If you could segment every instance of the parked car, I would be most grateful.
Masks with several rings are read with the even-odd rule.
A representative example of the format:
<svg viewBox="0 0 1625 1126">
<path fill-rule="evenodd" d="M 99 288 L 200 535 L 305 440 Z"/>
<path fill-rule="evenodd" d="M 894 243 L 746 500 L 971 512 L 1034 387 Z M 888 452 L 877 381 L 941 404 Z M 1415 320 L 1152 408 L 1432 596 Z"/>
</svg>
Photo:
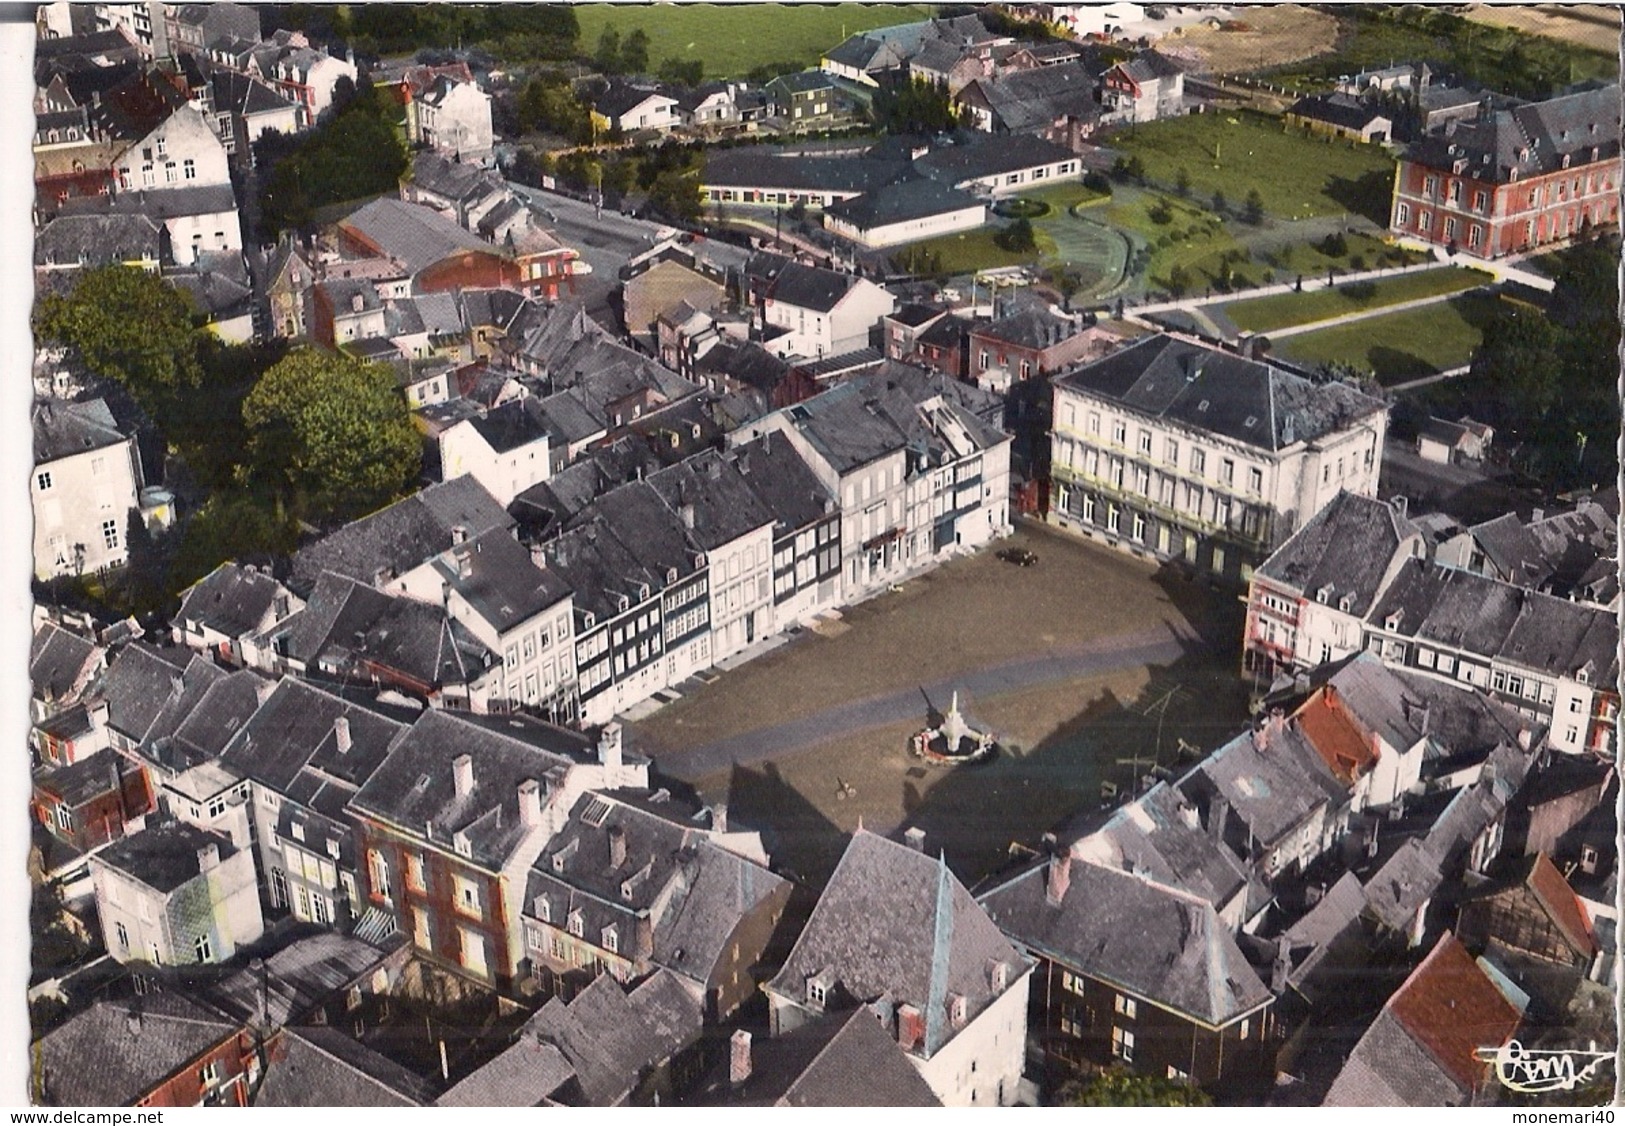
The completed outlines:
<svg viewBox="0 0 1625 1126">
<path fill-rule="evenodd" d="M 1006 548 L 997 552 L 997 557 L 1001 560 L 1018 566 L 1025 567 L 1031 566 L 1037 563 L 1038 559 L 1037 555 L 1031 551 L 1023 548 Z"/>
</svg>

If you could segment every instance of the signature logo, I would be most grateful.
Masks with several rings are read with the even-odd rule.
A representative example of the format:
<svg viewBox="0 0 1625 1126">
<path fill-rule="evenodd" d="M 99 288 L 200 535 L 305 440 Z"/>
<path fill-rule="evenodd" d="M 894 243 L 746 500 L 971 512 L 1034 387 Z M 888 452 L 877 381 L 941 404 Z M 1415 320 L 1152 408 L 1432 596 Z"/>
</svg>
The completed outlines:
<svg viewBox="0 0 1625 1126">
<path fill-rule="evenodd" d="M 1615 1052 L 1577 1049 L 1538 1050 L 1524 1048 L 1518 1040 L 1512 1040 L 1499 1048 L 1480 1048 L 1475 1051 L 1475 1059 L 1493 1064 L 1498 1081 L 1508 1090 L 1530 1094 L 1573 1089 L 1589 1081 L 1602 1064 L 1614 1058 Z"/>
</svg>

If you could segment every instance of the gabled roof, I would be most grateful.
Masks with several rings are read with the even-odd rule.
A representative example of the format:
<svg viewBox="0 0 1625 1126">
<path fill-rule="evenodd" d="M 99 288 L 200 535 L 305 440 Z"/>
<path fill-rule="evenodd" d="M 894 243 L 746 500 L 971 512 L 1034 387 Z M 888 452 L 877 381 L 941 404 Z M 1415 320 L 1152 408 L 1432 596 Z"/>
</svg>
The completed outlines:
<svg viewBox="0 0 1625 1126">
<path fill-rule="evenodd" d="M 604 92 L 596 97 L 592 103 L 594 110 L 607 117 L 619 117 L 637 108 L 652 98 L 676 104 L 678 99 L 658 85 L 637 85 L 613 80 Z"/>
<path fill-rule="evenodd" d="M 817 1107 L 914 1107 L 941 1106 L 941 1102 L 870 1009 L 861 1006 L 844 1014 L 826 1013 L 777 1038 L 755 1036 L 750 1046 L 751 1074 L 742 1084 L 720 1085 L 694 1101 L 701 1105 Z"/>
<path fill-rule="evenodd" d="M 109 214 L 60 215 L 37 232 L 35 237 L 34 262 L 36 266 L 78 264 L 86 268 L 117 263 L 159 259 L 161 239 L 158 227 L 148 215 L 115 213 Z"/>
<path fill-rule="evenodd" d="M 182 673 L 194 659 L 190 650 L 159 650 L 142 642 L 133 642 L 114 656 L 93 692 L 109 705 L 109 724 L 117 730 L 137 740 L 144 738 L 173 692 L 180 687 Z"/>
<path fill-rule="evenodd" d="M 1316 692 L 1294 715 L 1301 732 L 1339 781 L 1350 787 L 1375 766 L 1378 756 L 1377 748 L 1358 722 L 1343 705 L 1335 690 L 1326 685 Z"/>
<path fill-rule="evenodd" d="M 57 700 L 69 694 L 75 685 L 103 652 L 95 643 L 51 621 L 45 621 L 30 640 L 29 673 L 33 697 L 39 700 Z"/>
<path fill-rule="evenodd" d="M 773 516 L 757 498 L 736 463 L 713 451 L 705 451 L 650 476 L 648 482 L 674 511 L 682 512 L 685 505 L 692 511 L 692 526 L 687 529 L 694 543 L 707 552 L 719 549 L 742 536 L 773 522 Z"/>
<path fill-rule="evenodd" d="M 476 252 L 500 256 L 500 250 L 429 207 L 408 203 L 397 198 L 383 197 L 371 201 L 339 222 L 339 228 L 380 253 L 399 262 L 412 275 L 459 253 Z"/>
<path fill-rule="evenodd" d="M 1345 94 L 1319 94 L 1303 97 L 1286 111 L 1290 115 L 1304 117 L 1344 128 L 1363 130 L 1383 115 L 1377 107 Z"/>
<path fill-rule="evenodd" d="M 52 795 L 71 808 L 79 806 L 95 798 L 118 790 L 126 779 L 140 769 L 137 764 L 110 748 L 105 748 L 67 765 L 54 765 L 48 762 L 35 770 L 34 787 L 39 791 Z"/>
<path fill-rule="evenodd" d="M 1144 872 L 1157 882 L 1192 893 L 1221 909 L 1249 884 L 1248 871 L 1232 849 L 1225 847 L 1211 824 L 1212 805 L 1205 825 L 1191 801 L 1179 789 L 1160 781 L 1142 796 L 1101 818 L 1092 814 L 1060 834 L 1063 843 L 1071 839 L 1071 853 L 1077 859 L 1127 871 Z"/>
<path fill-rule="evenodd" d="M 808 978 L 829 975 L 828 1008 L 840 1008 L 839 997 L 864 1004 L 885 997 L 894 1005 L 911 1005 L 923 1015 L 926 1028 L 920 1050 L 929 1057 L 951 1040 L 956 1031 L 950 1024 L 946 1001 L 950 994 L 964 998 L 967 1022 L 973 1020 L 1005 991 L 994 987 L 991 966 L 1002 962 L 1011 985 L 1027 972 L 1030 964 L 940 860 L 860 829 L 852 838 L 784 966 L 765 988 L 798 1003 L 806 1003 Z"/>
<path fill-rule="evenodd" d="M 766 435 L 730 450 L 729 456 L 757 498 L 774 519 L 777 534 L 807 527 L 823 519 L 834 511 L 835 499 L 791 443 L 785 440 L 776 441 Z"/>
<path fill-rule="evenodd" d="M 1271 1000 L 1271 994 L 1245 959 L 1230 930 L 1207 900 L 1141 876 L 1085 861 L 1062 858 L 1069 874 L 1066 891 L 1057 905 L 1046 898 L 1050 861 L 1036 866 L 981 895 L 980 902 L 1000 929 L 1019 944 L 1067 967 L 1212 1027 L 1222 1027 L 1254 1012 Z"/>
<path fill-rule="evenodd" d="M 1268 364 L 1158 333 L 1056 378 L 1055 383 L 1120 404 L 1133 411 L 1206 432 L 1274 453 L 1354 425 L 1362 419 L 1388 410 L 1383 402 L 1341 383 L 1316 384 Z"/>
<path fill-rule="evenodd" d="M 955 144 L 933 148 L 930 152 L 913 163 L 916 170 L 928 177 L 947 183 L 959 184 L 1051 164 L 1076 160 L 1076 153 L 1042 137 L 1013 133 L 1009 134 L 972 134 Z"/>
<path fill-rule="evenodd" d="M 1563 938 L 1574 951 L 1588 957 L 1594 955 L 1598 948 L 1587 913 L 1563 875 L 1544 852 L 1538 852 L 1533 856 L 1524 858 L 1507 881 L 1476 891 L 1470 898 L 1477 899 L 1501 894 L 1509 887 L 1525 887 L 1535 896 Z"/>
<path fill-rule="evenodd" d="M 432 1102 L 432 1086 L 428 1081 L 338 1030 L 328 1027 L 285 1028 L 252 1105 L 262 1107 L 352 1107 L 427 1106 Z"/>
<path fill-rule="evenodd" d="M 165 991 L 119 1001 L 98 1001 L 34 1043 L 31 1056 L 37 1061 L 31 1073 L 30 1094 L 36 1103 L 51 1106 L 129 1106 L 237 1031 L 238 1027 L 178 993 Z"/>
<path fill-rule="evenodd" d="M 31 411 L 34 463 L 43 468 L 46 463 L 124 443 L 128 440 L 120 430 L 104 400 L 98 398 L 79 403 L 48 399 L 37 402 Z"/>
<path fill-rule="evenodd" d="M 1046 128 L 1059 118 L 1072 117 L 1092 121 L 1100 116 L 1101 108 L 1096 98 L 1096 89 L 1101 68 L 1078 62 L 1012 72 L 997 78 L 976 80 L 960 93 L 960 101 L 984 101 L 1006 130 L 1017 133 Z"/>
<path fill-rule="evenodd" d="M 1296 719 L 1288 719 L 1277 724 L 1267 720 L 1261 733 L 1241 734 L 1212 753 L 1180 780 L 1177 787 L 1194 798 L 1208 804 L 1215 792 L 1225 797 L 1232 815 L 1247 827 L 1259 846 L 1270 848 L 1309 818 L 1317 807 L 1339 803 L 1347 798 L 1347 792 L 1306 737 Z"/>
<path fill-rule="evenodd" d="M 708 157 L 701 178 L 706 186 L 840 192 L 862 192 L 871 191 L 906 174 L 909 166 L 905 161 L 867 156 L 792 156 L 755 147 L 742 147 L 720 151 Z"/>
<path fill-rule="evenodd" d="M 1370 606 L 1403 538 L 1416 533 L 1415 525 L 1385 501 L 1342 491 L 1297 530 L 1258 569 L 1258 576 L 1317 600 L 1321 591 L 1325 591 L 1327 604 L 1338 608 L 1345 596 L 1350 599 L 1348 612 L 1362 616 Z"/>
<path fill-rule="evenodd" d="M 271 575 L 231 562 L 222 564 L 183 593 L 180 607 L 175 617 L 176 622 L 194 623 L 230 637 L 239 637 L 257 628 L 284 589 Z"/>
<path fill-rule="evenodd" d="M 1458 164 L 1463 166 L 1463 174 L 1477 180 L 1500 183 L 1554 171 L 1570 165 L 1581 167 L 1615 159 L 1620 155 L 1621 103 L 1619 83 L 1560 95 L 1544 101 L 1484 112 L 1474 121 L 1451 122 L 1409 147 L 1405 158 L 1429 167 L 1453 170 Z"/>
<path fill-rule="evenodd" d="M 244 966 L 208 987 L 209 1000 L 237 1019 L 258 1024 L 263 1009 L 263 1020 L 270 1029 L 301 1023 L 321 1005 L 380 967 L 391 953 L 361 939 L 336 932 L 323 932 L 299 937 L 263 959 L 263 967 Z"/>
<path fill-rule="evenodd" d="M 982 206 L 974 197 L 947 184 L 927 179 L 914 179 L 884 185 L 857 197 L 836 202 L 825 209 L 825 214 L 850 222 L 862 230 L 918 219 L 948 214 Z"/>
<path fill-rule="evenodd" d="M 471 202 L 494 192 L 505 192 L 505 188 L 494 175 L 476 164 L 457 161 L 432 150 L 427 150 L 414 155 L 408 179 L 413 186 L 455 201 Z"/>
<path fill-rule="evenodd" d="M 500 634 L 562 603 L 572 592 L 560 578 L 535 564 L 531 551 L 506 531 L 492 530 L 437 558 L 433 565 L 443 581 L 469 604 L 470 608 Z M 466 559 L 467 576 L 460 570 L 460 560 Z"/>
<path fill-rule="evenodd" d="M 300 549 L 294 556 L 290 584 L 297 590 L 310 590 L 322 572 L 327 569 L 368 584 L 375 582 L 381 570 L 391 575 L 402 575 L 451 546 L 454 528 L 463 528 L 471 538 L 495 528 L 511 528 L 512 519 L 473 476 L 466 475 L 432 486 L 354 522 Z"/>
<path fill-rule="evenodd" d="M 289 677 L 282 680 L 224 750 L 220 762 L 278 793 L 287 794 L 300 773 L 311 765 L 334 778 L 354 784 L 365 781 L 383 759 L 393 741 L 405 731 L 404 725 L 340 698 L 308 682 Z M 338 751 L 337 719 L 347 720 L 351 743 L 348 751 Z"/>
<path fill-rule="evenodd" d="M 1158 79 L 1176 76 L 1182 73 L 1182 68 L 1171 59 L 1154 50 L 1144 50 L 1130 59 L 1117 65 L 1121 71 L 1137 84 L 1141 84 Z"/>
<path fill-rule="evenodd" d="M 971 337 L 986 339 L 1031 349 L 1043 350 L 1070 339 L 1082 331 L 1077 324 L 1042 307 L 1031 305 L 1019 311 L 982 324 L 971 326 L 970 333 Z"/>
<path fill-rule="evenodd" d="M 239 851 L 227 837 L 177 820 L 155 825 L 149 824 L 143 831 L 116 840 L 95 855 L 94 862 L 120 872 L 165 896 L 206 873 L 200 862 L 200 850 L 213 846 L 217 851 L 218 860 L 224 862 Z"/>
</svg>

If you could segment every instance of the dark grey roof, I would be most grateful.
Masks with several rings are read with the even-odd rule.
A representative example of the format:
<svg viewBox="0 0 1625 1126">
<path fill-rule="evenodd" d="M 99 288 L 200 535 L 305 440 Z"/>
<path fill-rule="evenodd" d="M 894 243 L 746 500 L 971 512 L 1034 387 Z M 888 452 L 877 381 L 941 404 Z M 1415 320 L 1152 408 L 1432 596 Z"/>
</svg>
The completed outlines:
<svg viewBox="0 0 1625 1126">
<path fill-rule="evenodd" d="M 946 866 L 946 862 L 860 829 L 849 843 L 783 968 L 767 987 L 776 994 L 804 1004 L 807 979 L 825 973 L 831 975 L 830 1008 L 840 995 L 865 1004 L 885 996 L 893 1005 L 911 1004 L 925 1016 L 926 1036 L 920 1050 L 931 1056 L 953 1037 L 944 1000 L 952 993 L 964 998 L 967 1020 L 973 1020 L 1004 991 L 994 989 L 990 965 L 1004 963 L 1012 985 L 1030 966 Z"/>
<path fill-rule="evenodd" d="M 1580 167 L 1617 158 L 1621 150 L 1621 99 L 1619 83 L 1566 94 L 1548 100 L 1490 112 L 1473 121 L 1453 121 L 1409 147 L 1406 158 L 1429 167 L 1453 170 L 1459 162 L 1464 165 L 1463 174 L 1480 181 L 1507 182 L 1515 172 L 1521 179 L 1558 170 L 1569 164 Z"/>
<path fill-rule="evenodd" d="M 1209 1025 L 1223 1025 L 1239 1019 L 1272 1000 L 1270 993 L 1247 962 L 1230 931 L 1208 900 L 1147 878 L 1084 861 L 1067 860 L 1068 886 L 1058 906 L 1047 901 L 1047 861 L 985 892 L 978 900 L 1001 930 L 1022 946 L 1065 966 Z"/>
<path fill-rule="evenodd" d="M 340 221 L 340 227 L 359 236 L 385 255 L 401 263 L 409 273 L 416 274 L 441 261 L 461 252 L 478 251 L 494 255 L 502 254 L 498 249 L 429 207 L 408 203 L 397 198 L 383 197 L 370 202 Z"/>
<path fill-rule="evenodd" d="M 1231 818 L 1247 828 L 1258 845 L 1269 849 L 1310 818 L 1317 807 L 1338 805 L 1347 800 L 1347 792 L 1300 729 L 1291 717 L 1269 735 L 1262 749 L 1251 732 L 1238 736 L 1219 748 L 1178 781 L 1178 788 L 1202 805 L 1210 807 L 1213 793 L 1221 794 L 1228 802 Z"/>
<path fill-rule="evenodd" d="M 258 570 L 230 562 L 222 564 L 183 593 L 181 605 L 175 617 L 176 622 L 196 623 L 230 637 L 239 637 L 257 628 L 283 589 L 273 577 Z"/>
<path fill-rule="evenodd" d="M 612 118 L 618 117 L 635 108 L 651 97 L 662 97 L 674 102 L 678 100 L 663 88 L 652 84 L 641 84 L 635 85 L 613 80 L 606 90 L 593 99 L 592 106 L 599 113 Z"/>
<path fill-rule="evenodd" d="M 119 1001 L 98 1001 L 37 1041 L 31 1051 L 35 1061 L 30 1080 L 30 1095 L 37 1104 L 52 1106 L 130 1106 L 187 1065 L 235 1033 L 237 1027 L 179 993 L 165 991 Z"/>
<path fill-rule="evenodd" d="M 138 765 L 110 748 L 104 748 L 70 764 L 59 766 L 47 762 L 34 773 L 34 786 L 54 795 L 70 807 L 76 807 L 117 788 L 113 780 L 116 775 L 120 780 L 140 769 Z"/>
<path fill-rule="evenodd" d="M 268 691 L 270 685 L 257 671 L 243 669 L 220 677 L 205 687 L 195 703 L 172 730 L 147 750 L 148 755 L 173 769 L 182 769 L 218 758 L 238 731 L 258 709 L 261 695 Z"/>
<path fill-rule="evenodd" d="M 424 1106 L 432 1104 L 432 1085 L 424 1078 L 362 1044 L 340 1030 L 328 1027 L 284 1028 L 278 1047 L 273 1053 L 253 1105 L 264 1107 L 355 1107 Z"/>
<path fill-rule="evenodd" d="M 648 477 L 648 481 L 674 511 L 681 511 L 684 505 L 690 506 L 693 514 L 690 534 L 694 542 L 705 551 L 714 551 L 758 528 L 773 523 L 773 515 L 758 499 L 736 464 L 715 451 L 706 451 Z"/>
<path fill-rule="evenodd" d="M 1290 115 L 1301 116 L 1345 128 L 1360 130 L 1365 128 L 1382 115 L 1376 107 L 1346 94 L 1317 94 L 1306 96 L 1295 103 L 1286 111 Z"/>
<path fill-rule="evenodd" d="M 829 76 L 818 70 L 807 70 L 775 77 L 767 85 L 767 89 L 779 88 L 788 93 L 800 93 L 824 89 L 833 89 L 834 85 Z"/>
<path fill-rule="evenodd" d="M 1159 333 L 1130 345 L 1106 357 L 1059 376 L 1056 383 L 1119 403 L 1131 410 L 1274 452 L 1352 425 L 1387 408 L 1383 402 L 1342 383 L 1318 384 L 1263 363 Z"/>
<path fill-rule="evenodd" d="M 547 437 L 547 420 L 540 401 L 527 397 L 494 407 L 483 414 L 470 419 L 470 424 L 496 453 L 505 453 Z"/>
<path fill-rule="evenodd" d="M 912 1107 L 941 1106 L 938 1098 L 870 1009 L 861 1006 L 844 1014 L 828 1012 L 775 1039 L 757 1034 L 751 1045 L 751 1074 L 743 1084 L 719 1084 L 693 1101 L 701 1105 L 824 1107 Z"/>
<path fill-rule="evenodd" d="M 51 621 L 45 621 L 30 640 L 29 672 L 33 697 L 38 700 L 57 700 L 70 693 L 78 680 L 99 657 L 101 650 L 95 643 Z"/>
<path fill-rule="evenodd" d="M 210 81 L 215 111 L 221 113 L 228 112 L 248 117 L 263 113 L 284 111 L 294 106 L 273 87 L 256 77 L 219 66 L 211 72 Z"/>
<path fill-rule="evenodd" d="M 248 314 L 251 309 L 253 292 L 240 254 L 199 252 L 193 266 L 183 268 L 165 268 L 162 276 L 167 283 L 188 294 L 197 310 L 215 321 Z"/>
<path fill-rule="evenodd" d="M 824 485 L 789 441 L 765 436 L 734 448 L 729 456 L 753 493 L 775 520 L 776 533 L 780 535 L 816 524 L 835 510 L 835 496 Z"/>
<path fill-rule="evenodd" d="M 938 147 L 914 162 L 914 167 L 925 175 L 945 183 L 956 184 L 1070 160 L 1075 162 L 1078 158 L 1071 150 L 1038 136 L 1014 133 L 1010 134 L 972 134 L 960 143 Z"/>
<path fill-rule="evenodd" d="M 987 104 L 1005 129 L 1016 134 L 1046 129 L 1059 118 L 1070 117 L 1086 120 L 1097 119 L 1102 111 L 1095 95 L 1101 68 L 1078 62 L 1013 72 L 995 79 L 981 79 L 971 85 Z M 974 94 L 967 100 L 976 101 Z"/>
<path fill-rule="evenodd" d="M 1415 526 L 1386 502 L 1342 491 L 1298 530 L 1259 567 L 1258 576 L 1317 600 L 1324 589 L 1327 604 L 1337 608 L 1347 595 L 1351 614 L 1364 614 L 1376 596 L 1403 538 L 1416 532 Z"/>
<path fill-rule="evenodd" d="M 917 219 L 947 214 L 980 206 L 974 197 L 947 184 L 927 179 L 915 179 L 883 185 L 862 195 L 832 204 L 824 210 L 827 215 L 851 222 L 861 230 Z"/>
<path fill-rule="evenodd" d="M 698 567 L 696 561 L 701 550 L 691 538 L 677 511 L 648 480 L 630 482 L 612 490 L 596 500 L 574 521 L 572 527 L 587 530 L 597 524 L 609 529 L 641 569 L 652 576 L 651 588 L 657 590 L 664 586 L 666 573 L 674 569 L 681 578 L 692 574 Z M 614 588 L 637 599 L 632 588 L 644 581 L 633 568 Z"/>
<path fill-rule="evenodd" d="M 601 974 L 567 1005 L 554 997 L 523 1027 L 521 1038 L 556 1046 L 572 1065 L 586 1106 L 611 1106 L 623 1101 L 649 1068 L 669 1059 L 701 1036 L 701 1014 L 698 1002 L 672 974 L 660 970 L 628 993 L 610 974 Z"/>
<path fill-rule="evenodd" d="M 547 430 L 565 444 L 583 441 L 605 432 L 608 427 L 608 419 L 575 388 L 570 388 L 538 401 L 536 407 Z"/>
<path fill-rule="evenodd" d="M 1388 629 L 1387 622 L 1397 613 L 1397 631 L 1422 641 L 1461 648 L 1469 652 L 1555 676 L 1571 677 L 1584 669 L 1592 684 L 1610 684 L 1619 675 L 1619 628 L 1614 613 L 1460 570 L 1429 564 L 1422 560 L 1407 560 L 1365 619 L 1372 627 Z"/>
<path fill-rule="evenodd" d="M 237 212 L 237 204 L 231 184 L 213 184 L 190 187 L 174 187 L 150 191 L 140 189 L 122 192 L 115 196 L 77 197 L 66 200 L 59 213 L 77 215 L 142 214 L 156 223 L 174 218 Z"/>
<path fill-rule="evenodd" d="M 335 317 L 351 316 L 361 312 L 374 311 L 382 307 L 383 303 L 374 284 L 366 278 L 345 278 L 333 277 L 317 283 L 317 288 L 327 296 L 332 306 Z M 358 296 L 361 300 L 361 308 L 356 310 L 354 302 Z"/>
<path fill-rule="evenodd" d="M 521 1036 L 516 1042 L 500 1054 L 465 1077 L 440 1096 L 435 1105 L 443 1107 L 531 1107 L 553 1102 L 552 1096 L 560 1093 L 576 1076 L 575 1068 L 557 1047 L 528 1036 Z"/>
<path fill-rule="evenodd" d="M 570 594 L 570 589 L 560 578 L 537 566 L 529 549 L 522 545 L 508 532 L 495 530 L 470 540 L 436 559 L 434 565 L 442 580 L 460 595 L 480 617 L 501 633 L 564 601 Z M 464 577 L 458 561 L 465 558 L 468 574 Z"/>
<path fill-rule="evenodd" d="M 221 754 L 222 763 L 274 791 L 287 794 L 302 771 L 309 766 L 332 778 L 355 787 L 366 780 L 383 760 L 391 744 L 406 730 L 404 725 L 331 694 L 314 685 L 289 677 L 282 680 Z M 347 719 L 352 743 L 348 752 L 338 751 L 336 720 Z"/>
<path fill-rule="evenodd" d="M 598 622 L 608 621 L 623 611 L 619 599 L 624 597 L 636 605 L 638 587 L 646 584 L 653 594 L 662 588 L 665 575 L 643 564 L 612 529 L 609 519 L 589 513 L 574 521 L 572 528 L 548 542 L 545 548 L 549 570 L 562 576 L 574 591 L 574 604 L 577 611 L 592 614 Z"/>
<path fill-rule="evenodd" d="M 290 585 L 303 592 L 312 588 L 322 571 L 330 570 L 368 584 L 376 582 L 380 572 L 402 575 L 451 546 L 453 528 L 462 527 L 471 538 L 493 529 L 512 527 L 512 518 L 470 474 L 428 488 L 350 524 L 299 550 L 294 557 Z"/>
<path fill-rule="evenodd" d="M 1173 60 L 1157 51 L 1148 49 L 1141 52 L 1125 62 L 1119 64 L 1126 74 L 1137 83 L 1143 83 L 1156 79 L 1176 76 L 1183 71 Z"/>
<path fill-rule="evenodd" d="M 912 414 L 912 405 L 901 393 L 893 391 L 866 397 L 863 386 L 857 381 L 843 384 L 788 409 L 788 417 L 837 473 L 842 474 L 904 448 L 909 436 L 893 419 L 893 413 L 902 414 L 904 404 Z M 879 409 L 883 399 L 892 410 Z"/>
<path fill-rule="evenodd" d="M 188 671 L 194 655 L 188 650 L 159 650 L 141 642 L 133 642 L 111 659 L 105 672 L 94 689 L 94 694 L 109 704 L 109 725 L 115 729 L 138 740 L 145 737 L 174 691 L 180 687 L 183 670 Z"/>
<path fill-rule="evenodd" d="M 737 148 L 720 151 L 708 157 L 701 179 L 706 186 L 781 189 L 801 191 L 858 192 L 871 191 L 904 175 L 908 167 L 907 162 L 862 156 L 791 156 L 776 151 L 752 148 Z"/>
<path fill-rule="evenodd" d="M 55 400 L 43 400 L 35 404 L 31 413 L 34 461 L 38 465 L 120 444 L 126 441 L 104 400 L 98 398 L 78 403 Z"/>
<path fill-rule="evenodd" d="M 142 831 L 115 841 L 95 855 L 95 862 L 121 872 L 166 895 L 197 878 L 205 871 L 200 865 L 199 851 L 212 844 L 218 851 L 218 859 L 223 862 L 239 851 L 228 838 L 179 821 L 171 821 L 161 824 L 149 825 Z"/>
<path fill-rule="evenodd" d="M 331 931 L 299 937 L 263 959 L 263 967 L 245 966 L 208 987 L 208 999 L 230 1015 L 245 1022 L 258 1023 L 262 1007 L 267 1026 L 275 1028 L 301 1022 L 324 1003 L 373 973 L 390 955 L 388 951 L 353 936 Z"/>
<path fill-rule="evenodd" d="M 571 759 L 470 723 L 433 708 L 425 712 L 399 740 L 349 804 L 356 815 L 380 817 L 406 832 L 443 848 L 454 845 L 456 836 L 466 838 L 468 859 L 492 871 L 499 870 L 531 831 L 521 820 L 517 787 L 526 780 L 540 783 L 554 767 L 571 765 Z M 467 754 L 473 761 L 473 789 L 460 797 L 454 790 L 453 761 Z"/>
<path fill-rule="evenodd" d="M 900 60 L 898 52 L 883 40 L 861 33 L 849 37 L 824 55 L 824 59 L 837 64 L 867 71 L 872 65 L 878 69 L 897 66 Z"/>
<path fill-rule="evenodd" d="M 1081 331 L 1076 323 L 1039 306 L 1031 305 L 1012 314 L 972 327 L 970 333 L 972 337 L 989 339 L 1031 349 L 1043 350 L 1070 339 Z"/>
<path fill-rule="evenodd" d="M 754 341 L 734 341 L 724 339 L 703 355 L 695 365 L 698 372 L 719 373 L 757 389 L 772 392 L 789 372 L 791 367 L 784 359 L 773 354 Z"/>
<path fill-rule="evenodd" d="M 143 260 L 158 261 L 161 241 L 158 226 L 145 214 L 61 215 L 38 231 L 35 237 L 34 262 L 36 266 L 77 264 L 88 267 Z"/>
<path fill-rule="evenodd" d="M 1322 1104 L 1326 1106 L 1433 1106 L 1438 1107 L 1462 1105 L 1463 1093 L 1457 1085 L 1407 1033 L 1386 1006 L 1378 1015 L 1349 1056 Z"/>
</svg>

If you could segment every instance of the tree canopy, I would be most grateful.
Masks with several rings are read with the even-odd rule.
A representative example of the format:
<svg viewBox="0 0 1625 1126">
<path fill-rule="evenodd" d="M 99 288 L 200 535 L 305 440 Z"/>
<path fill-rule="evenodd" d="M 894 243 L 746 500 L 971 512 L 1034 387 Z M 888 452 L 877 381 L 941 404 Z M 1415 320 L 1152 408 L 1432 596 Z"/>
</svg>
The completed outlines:
<svg viewBox="0 0 1625 1126">
<path fill-rule="evenodd" d="M 1196 1087 L 1160 1076 L 1136 1074 L 1120 1067 L 1113 1067 L 1063 1093 L 1061 1101 L 1064 1105 L 1099 1107 L 1104 1106 L 1159 1106 L 1200 1107 L 1213 1105 L 1210 1097 Z"/>
<path fill-rule="evenodd" d="M 333 521 L 370 511 L 392 500 L 420 470 L 420 441 L 389 367 L 304 348 L 291 353 L 267 371 L 244 402 L 243 413 L 252 459 L 262 480 L 288 495 L 292 513 L 317 522 Z"/>
<path fill-rule="evenodd" d="M 293 138 L 269 132 L 256 143 L 256 157 L 261 167 L 261 231 L 272 236 L 286 229 L 310 226 L 317 209 L 336 203 L 395 191 L 409 161 L 398 124 L 403 112 L 390 95 L 363 81 L 350 99 L 316 129 Z"/>
<path fill-rule="evenodd" d="M 121 385 L 150 417 L 161 418 L 175 401 L 200 384 L 201 372 L 198 355 L 200 335 L 189 298 L 154 275 L 133 267 L 114 265 L 82 272 L 67 295 L 47 295 L 37 304 L 34 323 L 39 338 L 72 347 L 92 374 Z"/>
<path fill-rule="evenodd" d="M 959 122 L 952 105 L 946 83 L 934 83 L 922 78 L 915 78 L 892 87 L 884 87 L 875 93 L 872 104 L 874 120 L 889 133 L 899 134 L 938 133 L 953 129 Z"/>
</svg>

